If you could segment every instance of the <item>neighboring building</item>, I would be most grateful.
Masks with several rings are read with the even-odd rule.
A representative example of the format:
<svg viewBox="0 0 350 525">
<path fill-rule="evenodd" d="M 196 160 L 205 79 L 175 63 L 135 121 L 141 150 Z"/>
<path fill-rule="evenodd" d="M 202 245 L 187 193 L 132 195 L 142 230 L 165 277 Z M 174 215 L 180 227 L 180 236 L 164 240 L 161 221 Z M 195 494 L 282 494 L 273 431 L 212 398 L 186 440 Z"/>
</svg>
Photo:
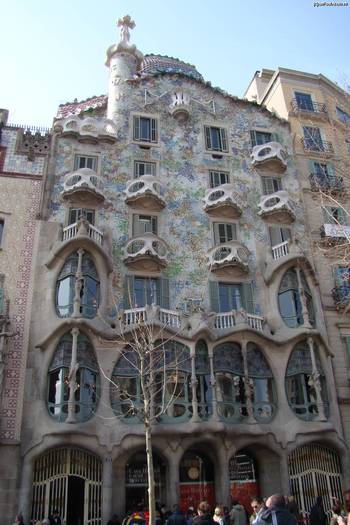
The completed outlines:
<svg viewBox="0 0 350 525">
<path fill-rule="evenodd" d="M 320 287 L 331 353 L 332 351 L 338 402 L 347 446 L 350 446 L 350 322 L 348 305 L 350 298 L 350 197 L 349 189 L 350 157 L 350 95 L 321 74 L 311 74 L 278 67 L 277 71 L 263 70 L 255 74 L 245 94 L 248 100 L 254 100 L 279 116 L 289 121 L 294 138 L 294 150 L 302 187 L 310 245 L 313 249 L 312 257 Z"/>
<path fill-rule="evenodd" d="M 7 125 L 8 111 L 0 109 L 0 470 L 1 474 L 0 491 L 1 523 L 8 523 L 14 516 L 18 509 L 17 490 L 21 474 L 20 445 L 23 402 L 29 333 L 30 310 L 32 291 L 31 270 L 34 265 L 36 221 L 40 206 L 41 186 L 49 145 L 49 137 L 44 130 L 31 131 L 20 127 Z"/>
<path fill-rule="evenodd" d="M 289 125 L 258 105 L 237 99 L 205 82 L 195 67 L 176 59 L 154 55 L 143 56 L 129 40 L 130 17 L 123 17 L 121 41 L 108 49 L 106 63 L 110 71 L 108 95 L 61 106 L 52 131 L 50 152 L 39 217 L 22 425 L 18 507 L 24 513 L 25 521 L 41 519 L 56 508 L 68 525 L 78 523 L 102 525 L 114 511 L 120 515 L 146 497 L 144 428 L 128 410 L 123 390 L 132 385 L 136 400 L 139 393 L 139 379 L 130 363 L 119 355 L 141 319 L 166 328 L 168 352 L 177 344 L 187 357 L 181 371 L 168 368 L 165 373 L 170 382 L 180 377 L 181 386 L 175 400 L 153 429 L 157 500 L 169 506 L 179 501 L 184 509 L 201 499 L 228 504 L 232 495 L 247 502 L 250 495 L 294 492 L 304 511 L 310 510 L 315 496 L 322 492 L 328 510 L 332 495 L 341 497 L 342 488 L 349 483 L 349 451 L 344 439 L 318 281 L 304 221 L 305 213 Z"/>
</svg>

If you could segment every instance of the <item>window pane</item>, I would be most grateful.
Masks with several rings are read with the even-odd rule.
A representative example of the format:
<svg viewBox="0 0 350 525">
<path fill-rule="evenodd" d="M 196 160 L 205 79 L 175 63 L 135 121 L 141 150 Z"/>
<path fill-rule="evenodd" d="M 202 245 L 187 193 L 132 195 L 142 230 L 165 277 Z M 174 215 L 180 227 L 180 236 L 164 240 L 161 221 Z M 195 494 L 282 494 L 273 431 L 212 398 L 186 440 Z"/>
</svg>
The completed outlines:
<svg viewBox="0 0 350 525">
<path fill-rule="evenodd" d="M 268 132 L 256 131 L 255 130 L 255 135 L 256 145 L 261 145 L 266 143 L 271 142 L 272 138 L 272 134 Z"/>
<path fill-rule="evenodd" d="M 84 283 L 82 291 L 83 295 L 81 301 L 81 313 L 86 317 L 92 317 L 96 315 L 97 310 L 98 306 L 99 288 L 99 283 L 95 280 L 90 277 L 86 277 L 84 280 Z"/>
<path fill-rule="evenodd" d="M 306 147 L 311 150 L 318 151 L 323 150 L 323 143 L 320 130 L 319 128 L 307 127 L 303 127 L 304 139 Z"/>
<path fill-rule="evenodd" d="M 135 161 L 134 170 L 134 177 L 136 178 L 140 177 L 144 175 L 150 175 L 155 176 L 156 171 L 155 168 L 155 163 L 151 162 L 147 162 Z"/>
<path fill-rule="evenodd" d="M 69 276 L 64 279 L 60 281 L 58 285 L 57 298 L 57 306 L 59 313 L 60 317 L 65 317 L 71 315 L 73 311 L 74 284 L 74 278 L 71 276 Z"/>
<path fill-rule="evenodd" d="M 97 157 L 94 156 L 76 155 L 75 160 L 75 169 L 87 168 L 92 169 L 96 172 L 97 162 Z"/>
<path fill-rule="evenodd" d="M 229 183 L 229 174 L 225 172 L 213 171 L 209 171 L 210 177 L 210 186 L 211 188 L 219 186 L 219 185 Z"/>
<path fill-rule="evenodd" d="M 263 192 L 265 196 L 266 195 L 272 194 L 278 191 L 282 191 L 282 186 L 281 179 L 276 177 L 262 177 Z"/>
<path fill-rule="evenodd" d="M 241 284 L 227 284 L 219 283 L 219 300 L 220 312 L 227 312 L 233 310 L 238 310 L 242 308 L 241 289 Z"/>
<path fill-rule="evenodd" d="M 149 118 L 140 117 L 140 140 L 149 141 L 151 140 L 151 123 Z"/>
<path fill-rule="evenodd" d="M 220 129 L 218 128 L 211 127 L 210 129 L 211 133 L 211 139 L 212 149 L 215 150 L 222 150 L 221 139 L 220 133 Z"/>
<path fill-rule="evenodd" d="M 311 96 L 310 94 L 300 93 L 296 92 L 295 95 L 297 102 L 299 108 L 303 110 L 312 111 L 314 111 L 314 108 Z"/>
<path fill-rule="evenodd" d="M 349 124 L 350 124 L 350 115 L 344 111 L 337 107 L 336 106 L 336 110 L 338 118 L 344 122 L 344 123 Z"/>
<path fill-rule="evenodd" d="M 134 287 L 135 307 L 138 308 L 144 307 L 146 305 L 159 304 L 160 299 L 159 295 L 160 291 L 159 286 L 159 279 L 149 278 L 135 277 L 134 282 Z"/>
<path fill-rule="evenodd" d="M 157 232 L 157 217 L 153 216 L 139 215 L 138 218 L 138 229 L 137 229 L 139 234 L 146 233 L 152 233 L 156 234 Z"/>
<path fill-rule="evenodd" d="M 146 303 L 145 288 L 145 279 L 141 278 L 135 278 L 134 283 L 134 301 L 135 305 L 133 305 L 137 308 L 140 307 L 144 307 Z"/>
</svg>

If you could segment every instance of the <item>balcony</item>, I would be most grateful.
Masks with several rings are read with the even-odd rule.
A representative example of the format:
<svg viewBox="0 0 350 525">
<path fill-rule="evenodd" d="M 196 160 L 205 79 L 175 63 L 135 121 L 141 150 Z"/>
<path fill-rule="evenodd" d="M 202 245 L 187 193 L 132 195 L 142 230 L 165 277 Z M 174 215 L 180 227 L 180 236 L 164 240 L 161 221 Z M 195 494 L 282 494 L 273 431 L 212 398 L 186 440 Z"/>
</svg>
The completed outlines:
<svg viewBox="0 0 350 525">
<path fill-rule="evenodd" d="M 343 225 L 339 224 L 324 224 L 320 229 L 322 245 L 323 244 L 327 246 L 331 246 L 340 245 L 349 246 L 350 236 L 350 226 Z"/>
<path fill-rule="evenodd" d="M 224 330 L 231 329 L 235 327 L 240 324 L 247 324 L 251 328 L 258 331 L 262 332 L 264 325 L 264 318 L 260 316 L 255 315 L 246 313 L 246 312 L 242 310 L 240 311 L 235 311 L 220 313 L 216 314 L 215 319 L 215 323 L 214 325 L 217 330 Z"/>
<path fill-rule="evenodd" d="M 144 271 L 162 271 L 167 265 L 167 253 L 168 249 L 166 243 L 157 236 L 151 233 L 145 233 L 129 240 L 124 249 L 124 262 L 129 268 Z"/>
<path fill-rule="evenodd" d="M 314 154 L 327 157 L 332 156 L 334 152 L 333 146 L 331 142 L 321 141 L 317 139 L 309 138 L 301 138 L 301 141 L 304 151 L 309 154 L 311 153 Z"/>
<path fill-rule="evenodd" d="M 123 315 L 122 322 L 124 326 L 129 327 L 146 323 L 156 322 L 162 326 L 166 326 L 177 332 L 181 331 L 184 333 L 188 331 L 188 325 L 194 333 L 198 333 L 202 330 L 204 325 L 197 320 L 198 314 L 187 316 L 178 311 L 168 310 L 155 305 L 149 305 L 144 307 L 124 310 Z M 264 332 L 264 327 L 265 321 L 264 317 L 250 314 L 242 310 L 214 314 L 213 321 L 206 325 L 212 330 L 220 332 L 230 330 L 244 326 L 260 332 Z M 201 317 L 207 317 L 203 313 Z"/>
<path fill-rule="evenodd" d="M 335 305 L 337 310 L 342 310 L 346 308 L 348 306 L 350 298 L 350 284 L 348 283 L 343 284 L 345 285 L 339 285 L 332 289 L 332 294 Z"/>
<path fill-rule="evenodd" d="M 302 116 L 307 115 L 308 118 L 323 119 L 328 119 L 328 114 L 327 109 L 325 104 L 312 101 L 307 101 L 303 102 L 298 100 L 294 98 L 291 102 L 292 111 L 294 115 L 298 115 Z"/>
<path fill-rule="evenodd" d="M 296 240 L 289 239 L 279 244 L 272 246 L 270 251 L 266 252 L 265 266 L 263 272 L 263 276 L 266 284 L 270 283 L 274 277 L 276 271 L 280 269 L 281 265 L 284 265 L 292 261 L 299 261 L 304 260 L 305 262 L 306 257 Z"/>
<path fill-rule="evenodd" d="M 286 171 L 287 167 L 287 153 L 280 143 L 276 142 L 269 142 L 264 144 L 255 146 L 253 148 L 251 156 L 252 160 L 252 166 L 255 168 L 267 169 L 278 173 L 282 173 Z"/>
<path fill-rule="evenodd" d="M 284 223 L 290 223 L 295 220 L 295 216 L 293 204 L 289 196 L 288 192 L 280 190 L 272 194 L 262 196 L 259 203 L 259 209 L 258 213 L 260 217 L 267 220 L 271 220 L 275 222 Z"/>
<path fill-rule="evenodd" d="M 128 185 L 125 191 L 126 198 L 125 199 L 126 204 L 132 207 L 134 206 L 149 211 L 159 211 L 164 208 L 166 204 L 161 195 L 161 188 L 158 179 L 151 175 L 144 175 L 139 178 L 131 181 Z"/>
<path fill-rule="evenodd" d="M 181 91 L 175 91 L 172 96 L 172 102 L 170 108 L 170 112 L 173 117 L 180 122 L 183 122 L 189 119 L 190 113 L 190 97 L 188 93 Z"/>
<path fill-rule="evenodd" d="M 237 241 L 232 241 L 218 245 L 209 251 L 208 258 L 208 269 L 219 275 L 227 275 L 238 278 L 246 275 L 249 271 L 249 265 L 248 265 L 250 253 L 248 249 L 244 245 Z"/>
<path fill-rule="evenodd" d="M 102 246 L 103 242 L 103 233 L 94 226 L 84 219 L 80 219 L 80 220 L 62 229 L 62 241 L 64 242 L 73 239 L 78 236 L 82 235 L 87 236 L 96 243 Z"/>
<path fill-rule="evenodd" d="M 105 118 L 97 117 L 89 117 L 82 119 L 77 116 L 69 116 L 68 118 L 56 121 L 53 128 L 55 132 L 59 133 L 64 137 L 76 138 L 81 143 L 95 144 L 102 143 L 114 144 L 117 140 L 117 129 L 113 121 Z"/>
<path fill-rule="evenodd" d="M 334 176 L 328 176 L 325 174 L 317 174 L 311 173 L 309 177 L 310 182 L 311 190 L 315 192 L 319 192 L 320 191 L 324 193 L 335 194 L 343 193 L 346 191 L 344 182 L 342 177 Z"/>
<path fill-rule="evenodd" d="M 57 260 L 61 260 L 66 258 L 67 254 L 72 253 L 73 250 L 77 250 L 81 248 L 88 251 L 99 253 L 105 262 L 108 273 L 113 271 L 112 247 L 111 236 L 108 230 L 101 231 L 95 226 L 89 223 L 84 217 L 75 222 L 65 227 L 61 226 L 57 231 L 57 237 L 52 246 L 49 257 L 45 264 L 48 268 L 52 268 L 57 264 Z"/>
<path fill-rule="evenodd" d="M 210 188 L 206 193 L 203 199 L 204 205 L 204 211 L 208 213 L 211 216 L 221 218 L 225 217 L 228 218 L 239 218 L 241 215 L 243 206 L 239 194 L 234 191 L 234 186 L 231 184 L 223 184 L 214 188 Z"/>
<path fill-rule="evenodd" d="M 179 312 L 166 309 L 160 307 L 155 305 L 151 305 L 140 308 L 136 308 L 132 309 L 124 310 L 123 315 L 123 324 L 126 326 L 130 326 L 155 321 L 162 325 L 171 327 L 177 330 L 181 325 L 181 317 Z"/>
<path fill-rule="evenodd" d="M 63 200 L 69 200 L 73 198 L 75 203 L 88 204 L 99 204 L 105 200 L 105 197 L 103 192 L 104 186 L 101 178 L 92 169 L 86 168 L 81 168 L 74 172 L 67 174 L 64 178 L 64 182 L 63 189 L 60 194 Z"/>
</svg>

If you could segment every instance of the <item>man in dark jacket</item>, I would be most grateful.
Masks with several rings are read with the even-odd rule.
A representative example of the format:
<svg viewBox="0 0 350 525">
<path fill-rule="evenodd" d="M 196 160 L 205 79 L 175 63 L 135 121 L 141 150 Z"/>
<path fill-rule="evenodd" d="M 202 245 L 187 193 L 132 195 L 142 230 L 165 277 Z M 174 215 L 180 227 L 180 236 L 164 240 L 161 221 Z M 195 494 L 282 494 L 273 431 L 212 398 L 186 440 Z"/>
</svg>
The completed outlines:
<svg viewBox="0 0 350 525">
<path fill-rule="evenodd" d="M 187 521 L 185 517 L 181 512 L 179 507 L 176 503 L 173 507 L 173 512 L 170 516 L 167 521 L 167 525 L 187 525 Z"/>
<path fill-rule="evenodd" d="M 197 511 L 198 511 L 198 515 L 194 520 L 193 524 L 196 525 L 217 525 L 217 523 L 213 520 L 210 506 L 207 501 L 203 501 L 199 503 Z"/>
<path fill-rule="evenodd" d="M 285 499 L 283 495 L 278 494 L 274 494 L 267 499 L 266 504 L 267 509 L 263 512 L 261 514 L 257 522 L 255 522 L 255 525 L 297 525 L 296 519 L 289 511 L 286 506 Z"/>
<path fill-rule="evenodd" d="M 310 525 L 327 525 L 328 521 L 328 520 L 323 508 L 323 504 L 322 497 L 318 496 L 315 503 L 310 512 L 309 521 Z"/>
</svg>

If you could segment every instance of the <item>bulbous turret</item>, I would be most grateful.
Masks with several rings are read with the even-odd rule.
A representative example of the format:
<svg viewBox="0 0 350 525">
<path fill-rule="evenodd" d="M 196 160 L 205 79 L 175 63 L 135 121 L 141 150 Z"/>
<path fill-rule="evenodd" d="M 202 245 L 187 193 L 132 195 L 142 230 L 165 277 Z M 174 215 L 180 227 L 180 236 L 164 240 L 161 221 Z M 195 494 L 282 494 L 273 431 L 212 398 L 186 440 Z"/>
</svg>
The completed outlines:
<svg viewBox="0 0 350 525">
<path fill-rule="evenodd" d="M 127 95 L 128 87 L 124 80 L 132 79 L 136 75 L 143 57 L 142 53 L 137 49 L 135 45 L 130 43 L 130 29 L 135 28 L 135 23 L 128 14 L 117 21 L 117 25 L 121 28 L 120 39 L 119 43 L 111 45 L 107 50 L 106 63 L 110 70 L 109 79 L 108 99 L 107 112 L 107 118 L 118 122 L 122 116 L 119 106 L 119 101 Z"/>
</svg>

